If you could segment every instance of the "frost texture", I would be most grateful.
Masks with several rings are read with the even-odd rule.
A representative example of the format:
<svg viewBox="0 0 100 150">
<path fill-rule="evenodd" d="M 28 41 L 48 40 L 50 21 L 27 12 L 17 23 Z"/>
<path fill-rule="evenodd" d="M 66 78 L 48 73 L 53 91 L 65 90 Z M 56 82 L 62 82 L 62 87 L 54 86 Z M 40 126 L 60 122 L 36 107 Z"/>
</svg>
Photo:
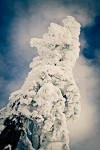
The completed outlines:
<svg viewBox="0 0 100 150">
<path fill-rule="evenodd" d="M 11 94 L 9 103 L 8 103 L 7 107 L 1 110 L 0 121 L 2 131 L 8 124 L 6 125 L 2 123 L 7 117 L 11 119 L 11 124 L 18 123 L 17 128 L 18 132 L 21 131 L 20 139 L 16 142 L 18 142 L 16 150 L 56 150 L 69 150 L 69 142 L 67 126 L 67 120 L 74 119 L 78 117 L 80 112 L 80 95 L 79 90 L 75 82 L 73 77 L 72 70 L 79 55 L 79 50 L 80 42 L 79 44 L 80 25 L 73 17 L 69 16 L 62 21 L 63 26 L 53 23 L 51 23 L 47 33 L 44 34 L 42 39 L 32 38 L 30 42 L 31 47 L 36 47 L 38 50 L 39 56 L 34 58 L 30 65 L 31 69 L 25 82 L 19 91 L 17 91 Z M 10 144 L 12 143 L 7 143 Z"/>
</svg>

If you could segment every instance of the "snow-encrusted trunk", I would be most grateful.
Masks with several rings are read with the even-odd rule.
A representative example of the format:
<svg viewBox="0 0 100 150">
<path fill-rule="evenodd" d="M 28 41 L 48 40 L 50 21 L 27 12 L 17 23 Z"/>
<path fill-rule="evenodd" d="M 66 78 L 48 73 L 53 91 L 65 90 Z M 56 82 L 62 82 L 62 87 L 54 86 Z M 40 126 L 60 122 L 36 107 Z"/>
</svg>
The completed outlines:
<svg viewBox="0 0 100 150">
<path fill-rule="evenodd" d="M 79 116 L 80 110 L 80 95 L 79 90 L 73 78 L 72 69 L 79 55 L 79 50 L 80 42 L 79 44 L 80 25 L 73 17 L 69 16 L 62 21 L 63 26 L 58 25 L 54 23 L 51 23 L 47 33 L 44 34 L 42 39 L 35 38 L 31 39 L 30 43 L 32 47 L 36 47 L 38 50 L 39 56 L 33 59 L 33 61 L 29 66 L 33 69 L 29 73 L 27 78 L 25 82 L 19 91 L 12 93 L 9 99 L 10 100 L 7 106 L 0 111 L 0 127 L 1 131 L 0 138 L 0 150 L 6 149 L 8 148 L 14 150 L 14 149 L 19 150 L 69 150 L 69 142 L 67 126 L 67 121 L 75 118 Z"/>
</svg>

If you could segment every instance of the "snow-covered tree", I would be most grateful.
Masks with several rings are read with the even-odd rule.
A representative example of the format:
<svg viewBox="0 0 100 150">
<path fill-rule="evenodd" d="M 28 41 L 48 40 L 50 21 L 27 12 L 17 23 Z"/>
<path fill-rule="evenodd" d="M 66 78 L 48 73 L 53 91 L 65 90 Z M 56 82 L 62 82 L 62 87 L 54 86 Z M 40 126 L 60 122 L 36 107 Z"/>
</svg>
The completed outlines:
<svg viewBox="0 0 100 150">
<path fill-rule="evenodd" d="M 0 128 L 1 132 L 0 137 L 0 150 L 6 149 L 8 148 L 12 150 L 16 149 L 17 150 L 69 150 L 69 140 L 68 136 L 67 123 L 70 119 L 74 119 L 78 117 L 80 112 L 80 95 L 79 90 L 74 80 L 72 70 L 79 55 L 79 50 L 80 42 L 79 44 L 80 25 L 73 17 L 69 16 L 62 21 L 63 26 L 53 23 L 51 23 L 47 33 L 44 34 L 42 39 L 32 38 L 30 42 L 31 47 L 36 47 L 40 56 L 35 57 L 29 66 L 32 68 L 28 75 L 25 82 L 19 91 L 17 91 L 11 94 L 8 105 L 0 111 Z"/>
</svg>

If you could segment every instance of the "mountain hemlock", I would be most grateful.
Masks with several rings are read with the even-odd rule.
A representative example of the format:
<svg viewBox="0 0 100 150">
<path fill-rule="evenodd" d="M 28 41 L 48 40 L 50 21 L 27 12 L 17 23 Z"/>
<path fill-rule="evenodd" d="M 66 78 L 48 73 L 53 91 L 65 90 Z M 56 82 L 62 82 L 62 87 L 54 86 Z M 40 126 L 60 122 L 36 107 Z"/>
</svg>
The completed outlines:
<svg viewBox="0 0 100 150">
<path fill-rule="evenodd" d="M 68 135 L 67 122 L 76 118 L 79 117 L 80 112 L 81 108 L 79 98 L 80 100 L 80 95 L 79 90 L 74 80 L 72 70 L 79 55 L 79 50 L 80 42 L 79 44 L 80 25 L 73 17 L 69 16 L 62 21 L 63 26 L 53 23 L 51 23 L 48 29 L 48 32 L 44 34 L 42 39 L 32 38 L 30 42 L 31 47 L 36 47 L 40 56 L 34 58 L 30 65 L 31 70 L 28 75 L 25 81 L 20 90 L 16 91 L 17 92 L 12 93 L 9 99 L 9 102 L 5 108 L 1 109 L 0 114 L 0 150 L 61 150 L 69 150 L 69 140 Z"/>
</svg>

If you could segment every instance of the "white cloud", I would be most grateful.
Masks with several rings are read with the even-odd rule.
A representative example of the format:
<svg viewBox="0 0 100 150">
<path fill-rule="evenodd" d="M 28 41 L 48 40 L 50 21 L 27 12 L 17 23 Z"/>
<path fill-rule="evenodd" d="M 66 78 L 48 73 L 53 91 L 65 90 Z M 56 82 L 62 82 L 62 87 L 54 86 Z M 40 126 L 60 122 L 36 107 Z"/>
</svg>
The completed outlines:
<svg viewBox="0 0 100 150">
<path fill-rule="evenodd" d="M 87 62 L 86 59 L 81 56 L 80 57 L 76 63 L 76 67 L 74 69 L 74 75 L 76 79 L 78 85 L 81 93 L 81 97 L 82 112 L 80 117 L 78 121 L 74 123 L 71 123 L 69 127 L 70 131 L 70 136 L 74 142 L 81 141 L 87 138 L 92 134 L 94 133 L 97 127 L 96 124 L 97 126 L 96 122 L 98 122 L 99 114 L 98 110 L 97 109 L 97 104 L 99 92 L 99 80 L 97 77 L 96 79 L 97 75 L 95 68 L 93 68 L 90 64 L 90 62 Z M 76 140 L 73 140 L 74 139 Z"/>
</svg>

